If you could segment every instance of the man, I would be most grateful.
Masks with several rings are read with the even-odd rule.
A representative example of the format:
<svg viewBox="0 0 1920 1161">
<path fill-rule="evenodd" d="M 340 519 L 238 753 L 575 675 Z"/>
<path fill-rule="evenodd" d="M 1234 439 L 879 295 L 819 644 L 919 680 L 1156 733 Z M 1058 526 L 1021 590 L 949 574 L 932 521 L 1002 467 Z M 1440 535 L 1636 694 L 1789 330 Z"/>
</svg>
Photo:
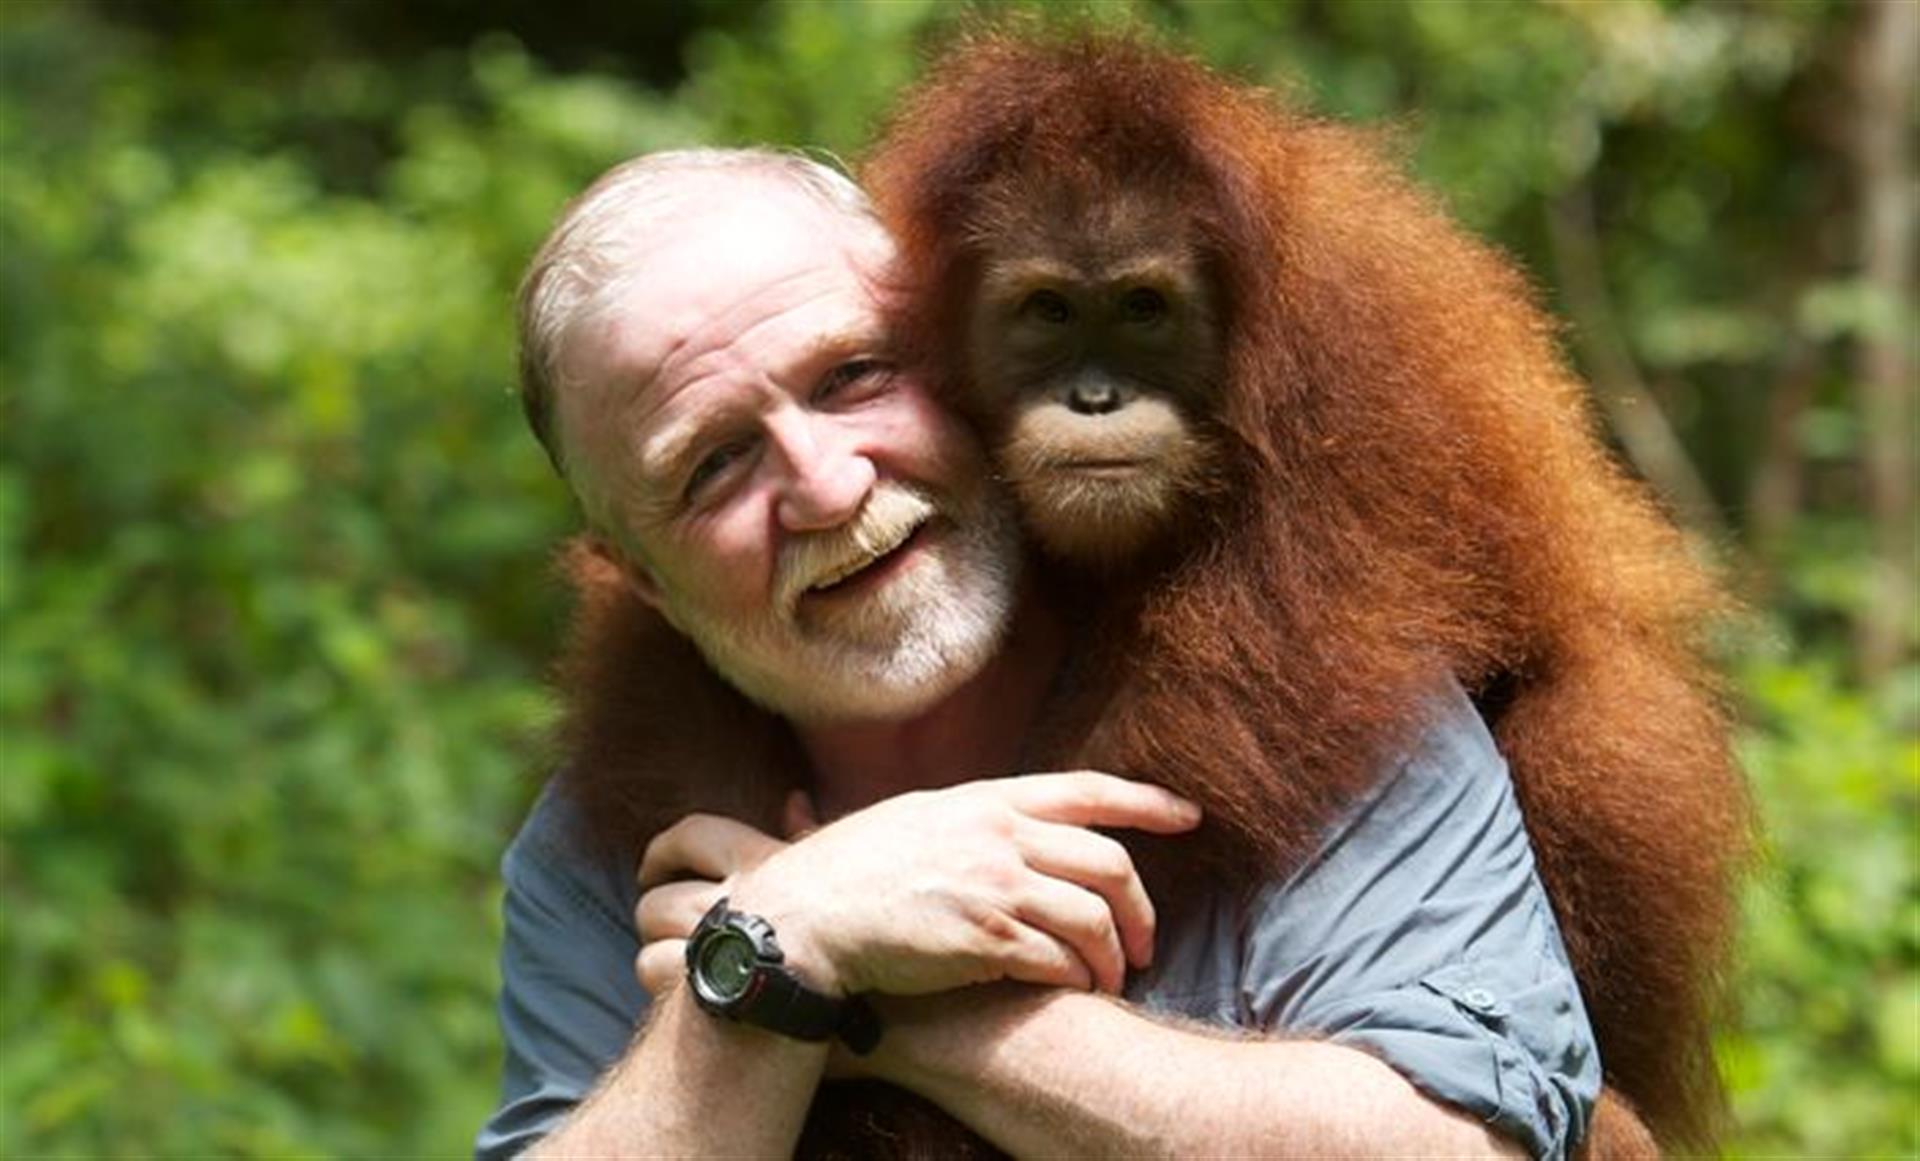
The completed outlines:
<svg viewBox="0 0 1920 1161">
<path fill-rule="evenodd" d="M 827 1073 L 873 1077 L 919 1092 L 1012 1153 L 1331 1153 L 1564 1151 L 1580 1135 L 1598 1083 L 1598 1061 L 1497 755 L 1457 689 L 1408 710 L 1432 724 L 1305 869 L 1249 901 L 1207 898 L 1159 915 L 1121 846 L 1093 826 L 1177 834 L 1198 822 L 1196 808 L 1159 789 L 1090 772 L 1009 777 L 1067 648 L 1058 622 L 1017 578 L 1018 544 L 973 438 L 889 359 L 881 320 L 889 244 L 845 180 L 805 161 L 769 154 L 703 152 L 646 157 L 612 171 L 570 207 L 534 262 L 522 300 L 523 384 L 535 428 L 633 586 L 745 693 L 790 720 L 810 768 L 791 843 L 728 820 L 695 816 L 662 833 L 644 852 L 636 905 L 630 867 L 591 867 L 568 842 L 564 803 L 549 794 L 509 853 L 503 1021 L 510 1049 L 505 1097 L 478 1150 L 504 1156 L 540 1140 L 542 1156 L 790 1153 L 816 1087 Z M 799 995 L 792 1012 L 747 1012 L 724 984 L 728 971 Z M 747 935 L 771 927 L 785 960 L 745 963 Z M 1297 1037 L 1229 1038 L 1201 1023 Z M 813 1038 L 834 1031 L 864 1056 Z"/>
</svg>

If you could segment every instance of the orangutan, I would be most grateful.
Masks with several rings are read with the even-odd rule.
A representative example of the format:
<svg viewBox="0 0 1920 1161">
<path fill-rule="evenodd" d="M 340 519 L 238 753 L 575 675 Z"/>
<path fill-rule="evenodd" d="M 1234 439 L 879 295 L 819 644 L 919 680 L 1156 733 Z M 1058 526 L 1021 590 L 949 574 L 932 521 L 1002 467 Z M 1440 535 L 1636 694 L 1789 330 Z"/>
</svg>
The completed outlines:
<svg viewBox="0 0 1920 1161">
<path fill-rule="evenodd" d="M 1719 1104 L 1708 1031 L 1735 923 L 1734 880 L 1746 844 L 1747 806 L 1701 635 L 1724 598 L 1646 491 L 1619 468 L 1598 437 L 1584 388 L 1555 350 L 1554 329 L 1507 260 L 1461 231 L 1353 130 L 1310 119 L 1134 38 L 1073 35 L 1060 39 L 987 36 L 951 55 L 903 105 L 862 175 L 897 240 L 913 296 L 898 327 L 917 358 L 948 373 L 953 399 L 986 433 L 1037 543 L 1094 595 L 1080 672 L 1093 676 L 1062 734 L 1056 762 L 1154 780 L 1204 804 L 1210 824 L 1180 852 L 1245 883 L 1283 875 L 1405 739 L 1419 693 L 1444 669 L 1474 693 L 1510 766 L 1533 844 L 1599 1039 L 1607 1077 L 1671 1143 L 1707 1145 Z"/>
</svg>

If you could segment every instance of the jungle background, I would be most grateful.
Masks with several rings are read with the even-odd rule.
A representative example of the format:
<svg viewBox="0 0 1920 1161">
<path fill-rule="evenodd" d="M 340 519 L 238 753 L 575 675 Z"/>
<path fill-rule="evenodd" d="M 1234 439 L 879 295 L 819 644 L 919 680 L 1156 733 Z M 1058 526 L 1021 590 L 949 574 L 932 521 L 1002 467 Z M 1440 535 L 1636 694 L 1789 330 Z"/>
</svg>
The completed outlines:
<svg viewBox="0 0 1920 1161">
<path fill-rule="evenodd" d="M 512 396 L 511 294 L 521 267 L 563 201 L 614 160 L 670 145 L 767 141 L 821 147 L 855 160 L 892 95 L 968 5 L 729 0 L 613 4 L 495 0 L 0 0 L 0 1155 L 460 1156 L 496 1094 L 497 859 L 548 763 L 546 676 L 566 610 L 548 555 L 574 519 Z M 1312 109 L 1394 128 L 1411 168 L 1531 269 L 1595 388 L 1610 436 L 1728 569 L 1753 612 L 1724 641 L 1766 843 L 1751 886 L 1735 1013 L 1720 1046 L 1743 1155 L 1911 1155 L 1920 1150 L 1920 743 L 1914 576 L 1913 89 L 1920 38 L 1914 2 L 1161 1 L 1100 6 L 1100 17 L 1151 22 L 1232 74 L 1288 90 Z"/>
</svg>

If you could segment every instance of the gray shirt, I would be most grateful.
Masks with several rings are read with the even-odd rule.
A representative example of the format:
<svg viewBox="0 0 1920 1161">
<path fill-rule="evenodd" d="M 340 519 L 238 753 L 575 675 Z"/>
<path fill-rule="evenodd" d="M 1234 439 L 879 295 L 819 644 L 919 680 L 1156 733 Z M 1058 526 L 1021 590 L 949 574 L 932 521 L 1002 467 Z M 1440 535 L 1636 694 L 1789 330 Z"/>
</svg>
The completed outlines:
<svg viewBox="0 0 1920 1161">
<path fill-rule="evenodd" d="M 1432 1098 L 1482 1119 L 1538 1157 L 1566 1157 L 1583 1136 L 1600 1084 L 1599 1056 L 1503 763 L 1473 706 L 1453 687 L 1426 706 L 1426 728 L 1370 795 L 1354 805 L 1301 870 L 1245 899 L 1220 893 L 1159 917 L 1154 967 L 1129 979 L 1126 996 L 1146 1010 L 1280 1035 L 1322 1038 L 1377 1055 Z M 587 861 L 572 837 L 569 804 L 549 787 L 503 858 L 505 927 L 500 1012 L 506 1048 L 502 1101 L 475 1144 L 480 1159 L 511 1157 L 551 1131 L 627 1047 L 649 1001 L 635 979 L 634 867 Z"/>
</svg>

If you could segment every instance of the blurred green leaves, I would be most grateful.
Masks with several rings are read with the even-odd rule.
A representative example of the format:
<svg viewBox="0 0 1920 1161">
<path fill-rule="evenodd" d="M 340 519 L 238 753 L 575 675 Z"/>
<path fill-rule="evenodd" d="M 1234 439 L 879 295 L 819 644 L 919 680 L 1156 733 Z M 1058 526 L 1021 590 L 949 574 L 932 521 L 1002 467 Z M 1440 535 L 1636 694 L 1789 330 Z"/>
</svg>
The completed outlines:
<svg viewBox="0 0 1920 1161">
<path fill-rule="evenodd" d="M 1749 895 L 1748 934 L 1740 981 L 1741 1025 L 1724 1046 L 1746 1147 L 1757 1153 L 1851 1155 L 1909 1150 L 1917 1143 L 1913 1089 L 1920 1080 L 1920 874 L 1915 858 L 1916 812 L 1920 810 L 1920 741 L 1899 723 L 1914 721 L 1920 699 L 1912 681 L 1877 698 L 1844 688 L 1832 663 L 1762 655 L 1751 660 L 1741 676 L 1754 723 L 1742 747 L 1766 834 L 1766 855 Z"/>
<path fill-rule="evenodd" d="M 483 45 L 429 95 L 342 62 L 317 65 L 276 111 L 251 110 L 247 137 L 275 148 L 228 143 L 226 119 L 185 116 L 151 50 L 50 7 L 9 25 L 0 113 L 7 149 L 0 215 L 7 250 L 5 464 L 0 470 L 0 600 L 7 906 L 0 934 L 7 1067 L 0 1072 L 0 1152 L 306 1155 L 455 1152 L 487 1108 L 497 1067 L 491 1011 L 493 863 L 526 789 L 547 707 L 531 671 L 554 618 L 541 557 L 567 520 L 560 488 L 518 427 L 507 308 L 519 264 L 561 201 L 612 157 L 690 136 L 675 117 L 611 81 L 549 81 L 509 44 Z M 373 106 L 400 130 L 373 181 L 341 181 L 304 142 Z M 60 84 L 67 104 L 48 120 L 33 77 Z"/>
</svg>

